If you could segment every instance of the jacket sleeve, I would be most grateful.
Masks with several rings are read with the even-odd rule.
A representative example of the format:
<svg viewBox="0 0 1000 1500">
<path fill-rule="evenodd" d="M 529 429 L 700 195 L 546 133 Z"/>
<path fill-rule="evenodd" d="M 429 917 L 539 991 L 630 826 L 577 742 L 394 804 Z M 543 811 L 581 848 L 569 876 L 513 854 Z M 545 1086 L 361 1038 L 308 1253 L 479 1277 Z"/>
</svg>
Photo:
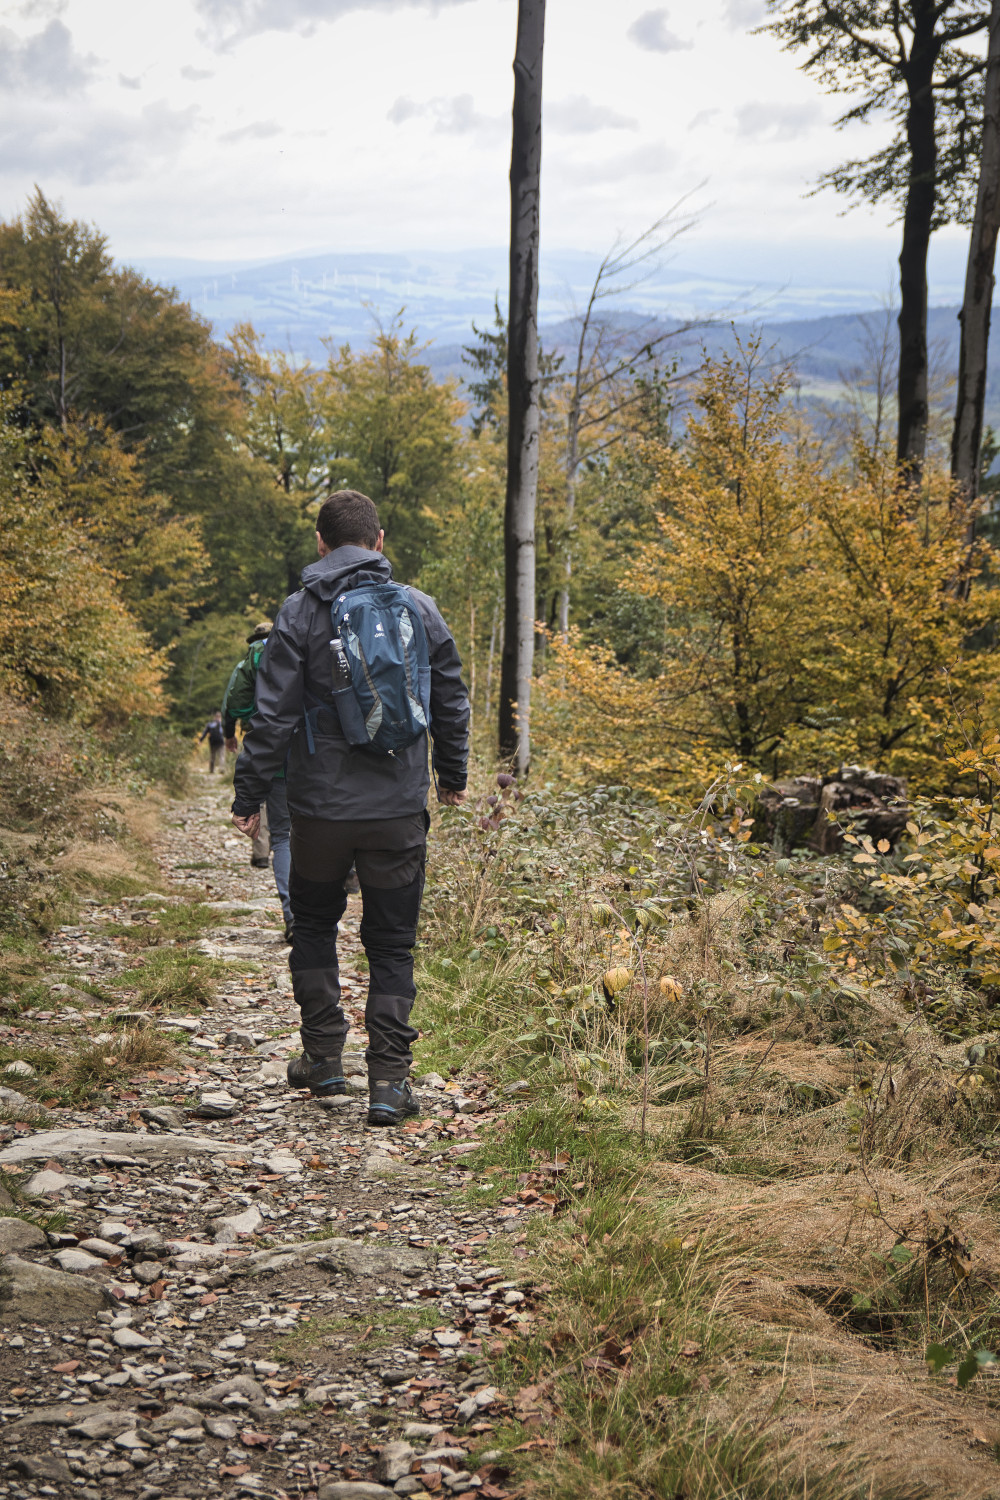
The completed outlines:
<svg viewBox="0 0 1000 1500">
<path fill-rule="evenodd" d="M 469 706 L 468 693 L 461 675 L 461 662 L 456 644 L 435 603 L 429 596 L 417 593 L 427 637 L 431 671 L 431 717 L 432 763 L 440 784 L 446 790 L 464 791 L 467 782 Z"/>
<path fill-rule="evenodd" d="M 245 729 L 256 708 L 256 671 L 252 651 L 239 663 L 231 675 L 222 707 L 226 737 L 232 737 L 235 733 L 237 719 L 242 721 Z"/>
<path fill-rule="evenodd" d="M 223 728 L 226 739 L 235 737 L 237 713 L 232 705 L 236 700 L 235 693 L 237 678 L 243 665 L 242 660 L 232 671 L 222 700 L 221 709 L 223 716 Z"/>
<path fill-rule="evenodd" d="M 292 734 L 301 724 L 304 713 L 304 676 L 306 645 L 304 633 L 297 629 L 296 595 L 281 608 L 261 657 L 256 679 L 256 706 L 235 767 L 235 796 L 232 809 L 237 816 L 250 817 L 266 799 L 273 781 L 284 765 Z"/>
</svg>

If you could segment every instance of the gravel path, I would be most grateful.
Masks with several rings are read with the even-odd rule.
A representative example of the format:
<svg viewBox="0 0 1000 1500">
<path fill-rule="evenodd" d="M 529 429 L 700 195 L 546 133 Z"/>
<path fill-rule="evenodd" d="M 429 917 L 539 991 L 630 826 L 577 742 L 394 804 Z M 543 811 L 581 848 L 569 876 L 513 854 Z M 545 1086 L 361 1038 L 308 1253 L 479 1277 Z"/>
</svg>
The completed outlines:
<svg viewBox="0 0 1000 1500">
<path fill-rule="evenodd" d="M 357 969 L 359 900 L 353 897 L 342 930 L 343 979 L 353 1017 L 347 1061 L 353 1096 L 323 1103 L 287 1090 L 285 1062 L 298 1043 L 279 908 L 268 873 L 250 870 L 248 845 L 228 825 L 229 784 L 201 776 L 193 799 L 172 806 L 156 850 L 167 885 L 204 888 L 219 923 L 190 946 L 226 964 L 213 1002 L 190 1013 L 138 1009 L 134 963 L 163 956 L 163 947 L 135 948 L 129 929 L 146 940 L 180 896 L 130 898 L 118 906 L 89 905 L 87 919 L 50 939 L 52 1008 L 21 1011 L 0 1033 L 16 1049 L 114 1042 L 123 1026 L 169 1035 L 177 1049 L 172 1062 L 118 1079 L 85 1110 L 50 1107 L 32 1123 L 0 1125 L 0 1164 L 13 1197 L 0 1224 L 2 1495 L 189 1497 L 243 1495 L 351 1500 L 428 1493 L 494 1500 L 517 1493 L 492 1443 L 508 1407 L 489 1381 L 483 1355 L 531 1318 L 531 1284 L 518 1275 L 526 1216 L 547 1209 L 535 1187 L 489 1210 L 467 1207 L 474 1179 L 463 1162 L 495 1105 L 482 1079 L 418 1078 L 423 1115 L 400 1130 L 374 1131 L 365 1124 L 363 1007 L 366 979 Z M 0 1074 L 5 1090 L 16 1090 L 21 1063 Z"/>
</svg>

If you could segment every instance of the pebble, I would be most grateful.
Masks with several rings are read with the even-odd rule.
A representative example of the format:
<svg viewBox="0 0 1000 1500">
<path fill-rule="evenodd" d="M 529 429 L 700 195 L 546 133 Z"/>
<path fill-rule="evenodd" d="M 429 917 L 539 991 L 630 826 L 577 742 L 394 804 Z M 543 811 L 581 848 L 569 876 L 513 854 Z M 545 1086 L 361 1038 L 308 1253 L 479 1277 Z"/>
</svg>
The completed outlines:
<svg viewBox="0 0 1000 1500">
<path fill-rule="evenodd" d="M 114 1330 L 112 1337 L 113 1342 L 120 1348 L 127 1349 L 143 1349 L 152 1347 L 153 1341 L 129 1327 L 125 1327 Z"/>
<path fill-rule="evenodd" d="M 237 1107 L 237 1102 L 229 1092 L 224 1090 L 208 1091 L 202 1094 L 195 1109 L 195 1113 L 202 1118 L 215 1119 L 227 1118 L 235 1114 Z"/>
</svg>

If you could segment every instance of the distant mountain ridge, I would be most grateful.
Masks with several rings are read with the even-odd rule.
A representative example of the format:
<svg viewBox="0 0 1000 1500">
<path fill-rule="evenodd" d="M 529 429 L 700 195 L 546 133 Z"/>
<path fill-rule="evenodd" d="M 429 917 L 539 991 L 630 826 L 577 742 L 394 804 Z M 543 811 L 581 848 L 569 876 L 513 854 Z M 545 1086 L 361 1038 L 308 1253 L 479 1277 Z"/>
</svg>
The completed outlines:
<svg viewBox="0 0 1000 1500">
<path fill-rule="evenodd" d="M 496 296 L 502 297 L 508 276 L 505 249 L 387 253 L 323 252 L 263 261 L 195 261 L 152 259 L 139 262 L 140 269 L 158 281 L 173 285 L 221 338 L 239 321 L 251 321 L 269 344 L 316 363 L 326 361 L 326 341 L 364 346 L 370 342 L 377 320 L 387 323 L 404 308 L 404 323 L 428 343 L 424 357 L 438 379 L 463 378 L 462 347 L 473 340 L 472 324 L 490 325 Z M 806 399 L 835 398 L 844 374 L 864 362 L 865 323 L 886 317 L 872 291 L 879 269 L 870 256 L 846 257 L 838 277 L 831 275 L 831 253 L 793 262 L 799 281 L 777 279 L 784 257 L 796 255 L 795 247 L 752 247 L 715 245 L 694 265 L 684 262 L 690 248 L 680 241 L 676 256 L 629 290 L 615 317 L 665 331 L 690 318 L 715 319 L 678 342 L 691 361 L 702 344 L 712 354 L 732 345 L 733 327 L 744 342 L 759 332 L 774 358 L 794 362 Z M 572 313 L 585 303 L 600 258 L 591 253 L 555 250 L 542 254 L 539 315 L 543 345 L 568 355 L 573 341 Z M 929 310 L 929 338 L 940 369 L 953 376 L 957 368 L 961 256 L 953 245 L 939 262 L 936 290 L 950 294 L 948 303 Z M 987 382 L 987 419 L 1000 426 L 1000 354 Z M 743 280 L 727 269 L 735 260 L 745 271 Z"/>
</svg>

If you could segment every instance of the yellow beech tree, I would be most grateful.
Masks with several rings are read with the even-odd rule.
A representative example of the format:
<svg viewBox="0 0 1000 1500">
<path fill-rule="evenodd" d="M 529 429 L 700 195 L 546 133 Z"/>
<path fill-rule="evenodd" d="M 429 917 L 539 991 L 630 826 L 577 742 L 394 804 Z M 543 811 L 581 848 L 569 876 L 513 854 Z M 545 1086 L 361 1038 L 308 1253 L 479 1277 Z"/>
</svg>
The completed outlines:
<svg viewBox="0 0 1000 1500">
<path fill-rule="evenodd" d="M 0 408 L 0 689 L 58 716 L 78 718 L 88 722 L 121 720 L 134 714 L 155 715 L 165 711 L 161 688 L 165 664 L 118 593 L 117 580 L 84 527 L 68 524 L 60 488 L 36 477 L 23 433 L 5 419 L 7 413 Z"/>
<path fill-rule="evenodd" d="M 555 642 L 537 727 L 545 746 L 584 778 L 623 781 L 663 794 L 697 785 L 713 765 L 733 756 L 769 774 L 827 771 L 846 758 L 931 781 L 940 760 L 939 737 L 953 705 L 978 693 L 992 672 L 992 654 L 974 644 L 998 609 L 989 590 L 959 588 L 964 568 L 977 575 L 982 559 L 962 553 L 966 518 L 944 479 L 927 479 L 919 509 L 900 491 L 893 468 L 856 458 L 850 479 L 822 471 L 816 446 L 784 402 L 789 376 L 766 369 L 754 344 L 707 367 L 683 444 L 647 448 L 659 508 L 657 534 L 636 550 L 622 587 L 655 600 L 663 611 L 663 655 L 656 672 L 639 679 L 624 670 L 607 649 Z"/>
</svg>

